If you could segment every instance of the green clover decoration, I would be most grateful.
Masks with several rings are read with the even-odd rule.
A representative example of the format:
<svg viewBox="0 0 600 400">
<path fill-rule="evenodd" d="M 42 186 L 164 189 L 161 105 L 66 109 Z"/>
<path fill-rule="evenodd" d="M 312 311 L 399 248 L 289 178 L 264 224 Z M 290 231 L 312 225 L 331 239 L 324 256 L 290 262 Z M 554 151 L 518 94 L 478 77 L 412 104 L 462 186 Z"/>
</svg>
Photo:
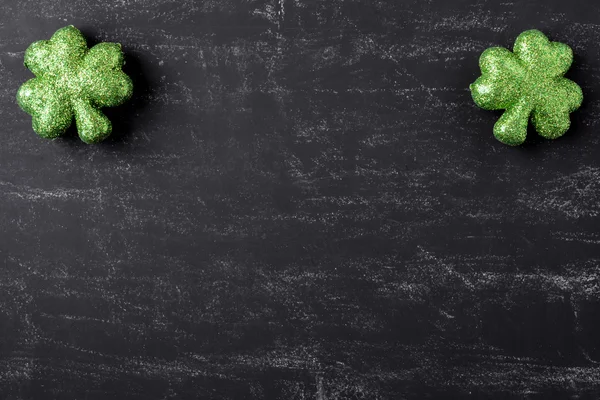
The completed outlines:
<svg viewBox="0 0 600 400">
<path fill-rule="evenodd" d="M 132 80 L 121 70 L 125 60 L 119 43 L 100 43 L 89 49 L 85 38 L 75 26 L 68 26 L 57 31 L 51 39 L 34 42 L 26 51 L 24 64 L 36 77 L 23 84 L 17 94 L 17 102 L 23 110 L 32 116 L 33 129 L 39 135 L 45 138 L 55 138 L 64 134 L 75 119 L 77 129 L 80 139 L 87 143 L 97 143 L 108 137 L 112 131 L 111 121 L 101 112 L 99 108 L 118 106 L 131 98 L 133 90 Z"/>
<path fill-rule="evenodd" d="M 528 123 L 530 119 L 538 134 L 547 139 L 555 139 L 565 134 L 570 126 L 570 113 L 578 109 L 583 99 L 581 88 L 574 82 L 563 77 L 573 63 L 573 53 L 570 47 L 562 43 L 549 41 L 543 33 L 537 30 L 530 30 L 522 33 L 516 40 L 513 52 L 501 47 L 489 48 L 482 53 L 479 63 L 482 74 L 470 87 L 473 99 L 478 106 L 487 110 L 506 110 L 494 126 L 494 136 L 502 143 L 513 146 L 522 144 L 526 139 Z"/>
</svg>

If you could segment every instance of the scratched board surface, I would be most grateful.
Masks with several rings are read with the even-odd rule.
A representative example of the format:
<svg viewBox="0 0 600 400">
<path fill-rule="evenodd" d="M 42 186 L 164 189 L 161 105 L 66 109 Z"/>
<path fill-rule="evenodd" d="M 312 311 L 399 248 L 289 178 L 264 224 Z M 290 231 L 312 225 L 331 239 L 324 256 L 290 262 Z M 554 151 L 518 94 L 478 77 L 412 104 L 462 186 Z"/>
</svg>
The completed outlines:
<svg viewBox="0 0 600 400">
<path fill-rule="evenodd" d="M 539 0 L 530 2 L 386 0 L 147 0 L 67 1 L 2 0 L 0 16 L 0 400 L 57 399 L 370 399 L 597 399 L 600 395 L 600 153 L 598 90 L 600 86 L 600 6 L 596 2 Z M 31 132 L 31 120 L 14 102 L 18 87 L 32 76 L 21 64 L 26 46 L 71 23 L 79 27 L 92 42 L 121 41 L 137 92 L 129 104 L 108 111 L 116 133 L 102 145 L 81 144 L 72 130 L 66 138 L 47 142 Z M 479 74 L 477 59 L 485 47 L 510 46 L 521 31 L 535 27 L 575 49 L 575 65 L 568 75 L 584 88 L 585 105 L 573 115 L 573 130 L 553 143 L 532 133 L 521 148 L 507 148 L 491 136 L 498 113 L 476 109 L 466 88 Z"/>
</svg>

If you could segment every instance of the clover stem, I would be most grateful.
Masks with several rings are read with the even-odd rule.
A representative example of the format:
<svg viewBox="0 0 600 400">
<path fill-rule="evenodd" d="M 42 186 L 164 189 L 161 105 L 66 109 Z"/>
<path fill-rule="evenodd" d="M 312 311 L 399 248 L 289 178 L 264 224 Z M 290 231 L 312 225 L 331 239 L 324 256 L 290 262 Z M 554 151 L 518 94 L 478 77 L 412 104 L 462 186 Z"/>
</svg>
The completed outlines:
<svg viewBox="0 0 600 400">
<path fill-rule="evenodd" d="M 92 107 L 88 100 L 78 99 L 73 101 L 73 105 L 78 133 L 82 141 L 89 143 L 96 143 L 101 141 L 111 134 L 112 128 L 111 124 L 107 117 L 99 110 Z"/>
<path fill-rule="evenodd" d="M 530 101 L 525 97 L 523 97 L 515 104 L 506 110 L 494 127 L 494 135 L 498 140 L 507 145 L 514 146 L 522 144 L 526 138 L 529 118 L 533 108 Z"/>
</svg>

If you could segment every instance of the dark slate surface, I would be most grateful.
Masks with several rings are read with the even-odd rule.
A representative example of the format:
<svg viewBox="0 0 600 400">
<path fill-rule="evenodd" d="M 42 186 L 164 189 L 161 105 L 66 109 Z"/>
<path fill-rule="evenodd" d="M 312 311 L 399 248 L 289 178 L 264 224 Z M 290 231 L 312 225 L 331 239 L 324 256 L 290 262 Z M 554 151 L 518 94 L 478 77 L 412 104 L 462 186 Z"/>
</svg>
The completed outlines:
<svg viewBox="0 0 600 400">
<path fill-rule="evenodd" d="M 69 1 L 3 0 L 0 9 L 0 124 L 0 399 L 288 399 L 596 399 L 600 397 L 600 166 L 599 151 L 600 4 L 590 1 L 517 1 L 328 0 L 145 0 Z M 121 41 L 137 91 L 132 103 L 109 111 L 117 134 L 103 145 L 87 146 L 74 137 L 48 142 L 33 135 L 29 119 L 13 101 L 19 85 L 31 76 L 21 63 L 27 45 L 73 23 L 94 41 Z M 490 132 L 499 114 L 476 109 L 466 88 L 478 75 L 477 57 L 489 45 L 510 46 L 521 30 L 537 28 L 575 48 L 577 62 L 569 75 L 582 85 L 587 98 L 568 136 L 552 143 L 533 136 L 523 148 L 508 148 L 495 141 Z"/>
</svg>

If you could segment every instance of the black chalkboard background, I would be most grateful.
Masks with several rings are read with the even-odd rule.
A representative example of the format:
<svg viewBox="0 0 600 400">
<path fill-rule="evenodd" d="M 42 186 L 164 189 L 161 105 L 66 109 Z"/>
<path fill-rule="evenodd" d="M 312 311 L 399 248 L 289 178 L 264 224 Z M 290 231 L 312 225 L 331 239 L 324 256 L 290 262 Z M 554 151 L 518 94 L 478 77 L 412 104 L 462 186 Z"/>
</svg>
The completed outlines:
<svg viewBox="0 0 600 400">
<path fill-rule="evenodd" d="M 600 397 L 600 140 L 598 129 L 600 77 L 600 4 L 591 1 L 255 0 L 147 0 L 69 1 L 3 0 L 0 9 L 0 399 L 288 399 L 596 399 Z M 22 66 L 25 48 L 72 23 L 94 42 L 121 41 L 137 91 L 131 103 L 108 111 L 117 133 L 104 144 L 88 146 L 72 133 L 65 139 L 46 141 L 33 134 L 30 119 L 15 103 L 16 89 L 32 75 Z M 525 146 L 511 149 L 494 140 L 491 129 L 500 114 L 476 109 L 467 87 L 479 75 L 478 57 L 487 46 L 511 46 L 520 31 L 538 27 L 552 39 L 572 45 L 577 57 L 569 76 L 581 85 L 587 100 L 573 116 L 573 128 L 563 139 L 548 142 L 532 132 Z"/>
</svg>

